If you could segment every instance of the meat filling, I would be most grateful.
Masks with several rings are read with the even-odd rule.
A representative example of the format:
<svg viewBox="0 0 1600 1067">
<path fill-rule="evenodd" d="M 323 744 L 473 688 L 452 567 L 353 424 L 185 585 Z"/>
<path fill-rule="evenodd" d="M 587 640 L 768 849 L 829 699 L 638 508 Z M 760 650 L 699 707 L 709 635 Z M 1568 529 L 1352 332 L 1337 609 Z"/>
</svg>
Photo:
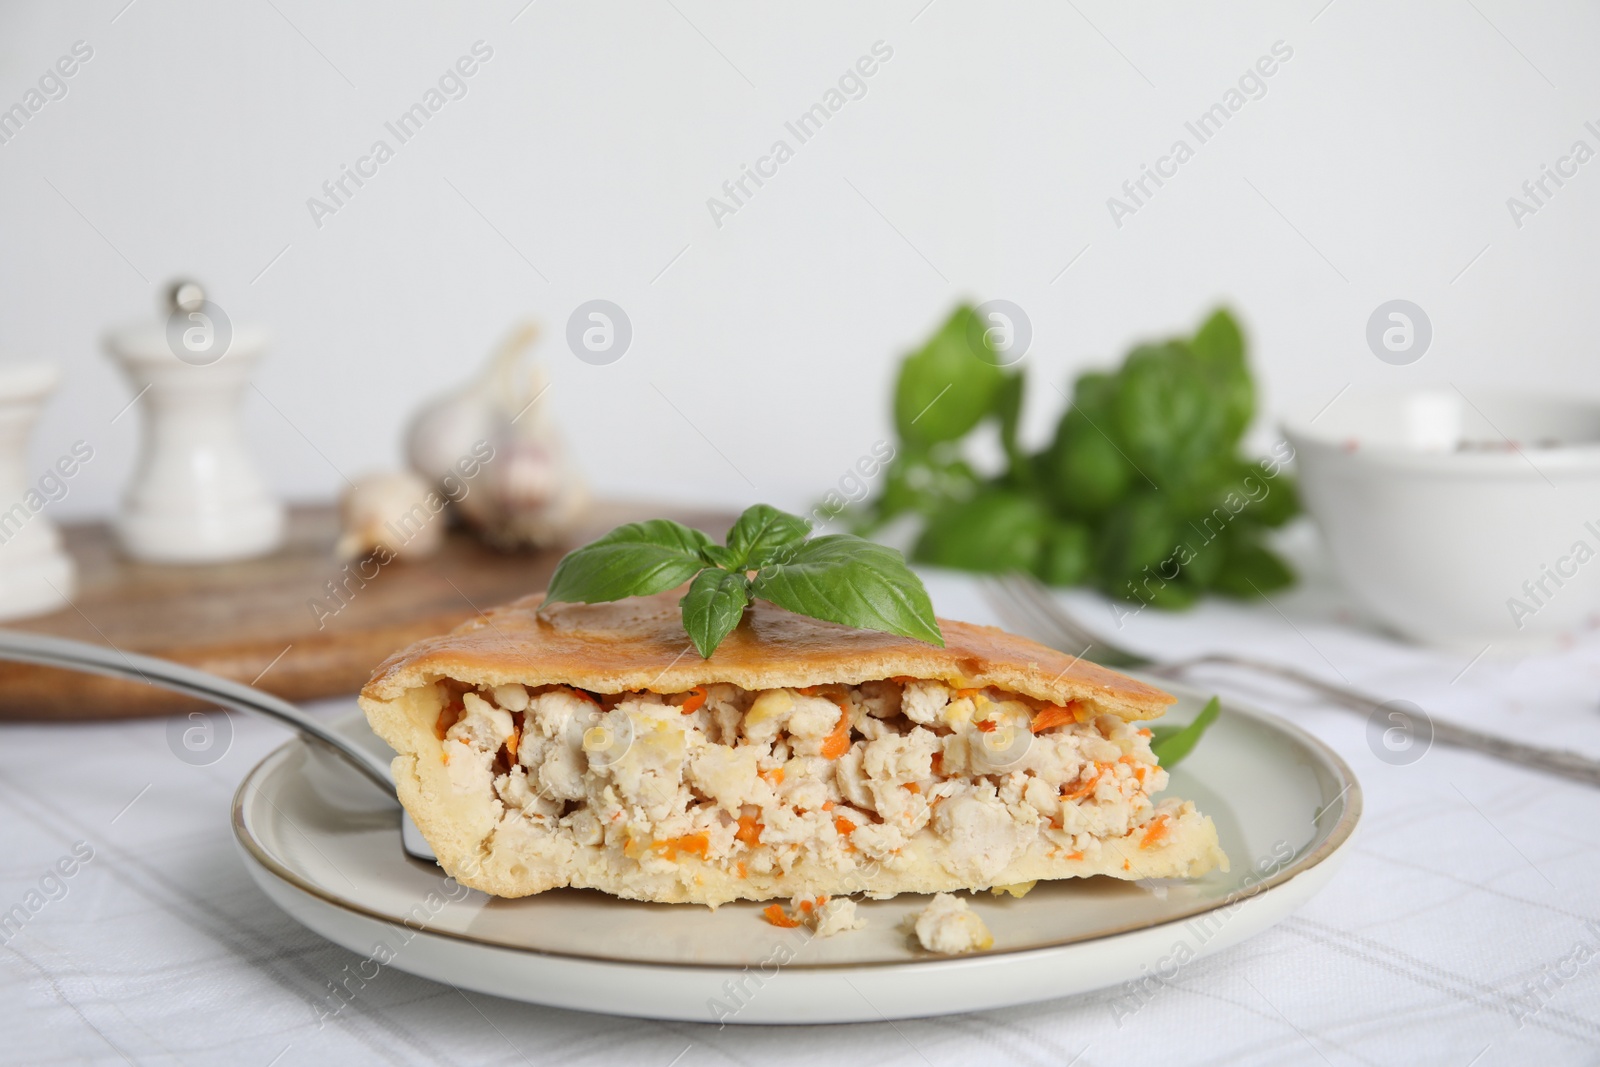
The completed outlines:
<svg viewBox="0 0 1600 1067">
<path fill-rule="evenodd" d="M 1190 809 L 1178 801 L 1152 802 L 1169 778 L 1150 752 L 1150 730 L 1078 704 L 1054 705 L 990 688 L 957 690 L 939 681 L 898 678 L 848 685 L 753 691 L 719 683 L 682 693 L 595 694 L 563 686 L 474 688 L 442 679 L 445 707 L 437 724 L 450 781 L 455 791 L 496 798 L 498 827 L 567 837 L 574 845 L 615 851 L 650 872 L 675 867 L 690 856 L 738 878 L 787 871 L 797 863 L 818 861 L 839 870 L 910 863 L 908 843 L 925 830 L 938 838 L 942 864 L 972 887 L 985 886 L 1017 856 L 1041 840 L 1067 860 L 1096 856 L 1108 839 L 1159 850 L 1169 822 Z"/>
</svg>

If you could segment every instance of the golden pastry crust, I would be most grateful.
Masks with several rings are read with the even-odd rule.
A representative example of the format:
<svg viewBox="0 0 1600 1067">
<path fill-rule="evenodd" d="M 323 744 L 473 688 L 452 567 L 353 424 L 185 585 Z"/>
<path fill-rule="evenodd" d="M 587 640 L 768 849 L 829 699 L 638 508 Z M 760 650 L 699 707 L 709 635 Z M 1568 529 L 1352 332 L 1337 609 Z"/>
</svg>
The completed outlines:
<svg viewBox="0 0 1600 1067">
<path fill-rule="evenodd" d="M 1057 705 L 1079 700 L 1094 711 L 1132 721 L 1160 716 L 1175 698 L 1157 688 L 993 627 L 940 619 L 945 648 L 893 635 L 816 620 L 756 600 L 709 660 L 699 657 L 683 631 L 675 592 L 600 604 L 559 604 L 538 615 L 542 594 L 526 597 L 471 620 L 445 635 L 420 641 L 386 660 L 361 692 L 366 701 L 392 701 L 408 690 L 445 676 L 481 686 L 517 682 L 527 685 L 564 684 L 604 694 L 631 691 L 679 692 L 722 681 L 751 690 L 859 682 L 900 676 L 944 681 L 956 688 L 992 686 Z"/>
</svg>

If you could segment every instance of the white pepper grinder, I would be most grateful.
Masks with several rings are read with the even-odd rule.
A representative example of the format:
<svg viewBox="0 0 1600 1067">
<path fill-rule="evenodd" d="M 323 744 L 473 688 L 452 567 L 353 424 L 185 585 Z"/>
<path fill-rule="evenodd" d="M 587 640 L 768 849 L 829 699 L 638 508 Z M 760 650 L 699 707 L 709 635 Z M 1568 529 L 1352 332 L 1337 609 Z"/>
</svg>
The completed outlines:
<svg viewBox="0 0 1600 1067">
<path fill-rule="evenodd" d="M 249 558 L 269 553 L 283 542 L 285 511 L 258 474 L 245 445 L 240 414 L 242 398 L 266 341 L 261 333 L 233 327 L 226 314 L 192 281 L 177 281 L 168 288 L 165 322 L 145 322 L 111 332 L 104 342 L 133 387 L 142 413 L 141 443 L 133 480 L 122 500 L 114 527 L 125 553 L 141 561 L 165 563 L 207 563 Z"/>
<path fill-rule="evenodd" d="M 65 496 L 68 484 L 63 478 L 73 473 L 82 454 L 62 456 L 59 472 L 47 467 L 35 483 L 27 466 L 27 439 L 45 403 L 59 382 L 59 371 L 47 364 L 27 364 L 0 368 L 0 613 L 0 617 L 9 620 L 48 612 L 66 606 L 75 589 L 75 567 L 63 549 L 59 533 L 49 518 L 41 513 L 48 504 Z"/>
</svg>

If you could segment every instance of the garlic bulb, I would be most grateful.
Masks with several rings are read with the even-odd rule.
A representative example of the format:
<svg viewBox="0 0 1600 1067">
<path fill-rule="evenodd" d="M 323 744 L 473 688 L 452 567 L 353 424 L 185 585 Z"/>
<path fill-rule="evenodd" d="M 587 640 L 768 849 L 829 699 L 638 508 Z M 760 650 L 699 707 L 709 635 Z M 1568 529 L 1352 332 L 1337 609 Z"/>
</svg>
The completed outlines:
<svg viewBox="0 0 1600 1067">
<path fill-rule="evenodd" d="M 392 559 L 416 560 L 431 556 L 443 543 L 448 520 L 442 515 L 446 499 L 437 491 L 412 472 L 382 472 L 360 476 L 346 490 L 340 500 L 341 535 L 335 550 L 340 559 L 350 559 L 377 552 L 383 564 Z"/>
<path fill-rule="evenodd" d="M 549 416 L 548 380 L 538 365 L 528 366 L 523 355 L 538 337 L 537 327 L 528 322 L 514 329 L 476 377 L 457 390 L 426 402 L 414 417 L 406 434 L 407 460 L 418 473 L 443 489 L 464 520 L 487 542 L 505 548 L 548 545 L 563 537 L 581 516 L 589 500 L 586 489 L 567 458 L 557 430 Z"/>
</svg>

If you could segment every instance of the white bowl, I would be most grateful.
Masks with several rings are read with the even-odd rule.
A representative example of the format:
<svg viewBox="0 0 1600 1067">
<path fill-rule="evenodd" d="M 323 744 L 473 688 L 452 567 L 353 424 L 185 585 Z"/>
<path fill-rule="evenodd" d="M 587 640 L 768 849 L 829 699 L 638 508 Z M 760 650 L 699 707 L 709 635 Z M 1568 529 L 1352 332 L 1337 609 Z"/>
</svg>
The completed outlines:
<svg viewBox="0 0 1600 1067">
<path fill-rule="evenodd" d="M 1324 535 L 1337 570 L 1355 597 L 1381 622 L 1415 641 L 1478 652 L 1485 645 L 1540 645 L 1563 633 L 1600 621 L 1600 402 L 1480 387 L 1463 390 L 1448 385 L 1386 390 L 1348 390 L 1329 404 L 1286 419 L 1282 428 L 1296 452 L 1304 503 Z"/>
</svg>

